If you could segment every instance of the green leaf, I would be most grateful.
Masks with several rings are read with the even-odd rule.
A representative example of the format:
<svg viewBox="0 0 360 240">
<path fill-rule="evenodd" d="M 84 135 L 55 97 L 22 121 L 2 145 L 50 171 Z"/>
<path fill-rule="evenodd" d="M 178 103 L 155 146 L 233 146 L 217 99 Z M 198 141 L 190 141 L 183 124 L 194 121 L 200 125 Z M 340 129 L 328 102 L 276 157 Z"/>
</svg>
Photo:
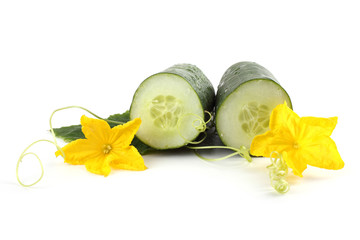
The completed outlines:
<svg viewBox="0 0 360 240">
<path fill-rule="evenodd" d="M 81 129 L 81 125 L 73 125 L 71 126 L 67 126 L 59 128 L 55 128 L 53 129 L 56 136 L 57 137 L 65 141 L 66 142 L 70 142 L 79 139 L 84 139 L 85 137 Z M 135 136 L 131 144 L 132 145 L 137 148 L 137 149 L 141 155 L 145 155 L 154 150 L 150 147 L 142 142 Z M 115 114 L 108 117 L 107 120 L 115 121 L 125 123 L 129 121 L 130 120 L 130 116 L 129 111 L 127 111 L 121 114 Z M 115 123 L 109 122 L 109 125 L 112 127 L 119 125 Z"/>
<path fill-rule="evenodd" d="M 130 121 L 130 115 L 129 111 L 127 111 L 121 114 L 114 114 L 108 117 L 107 120 L 115 121 L 120 122 L 126 123 L 126 122 Z M 112 128 L 113 127 L 119 124 L 117 124 L 109 122 L 109 124 Z"/>
<path fill-rule="evenodd" d="M 85 137 L 81 130 L 81 125 L 71 125 L 73 126 L 68 126 L 59 128 L 55 128 L 53 129 L 56 137 L 57 137 L 63 140 L 68 143 L 78 139 L 84 139 Z"/>
</svg>

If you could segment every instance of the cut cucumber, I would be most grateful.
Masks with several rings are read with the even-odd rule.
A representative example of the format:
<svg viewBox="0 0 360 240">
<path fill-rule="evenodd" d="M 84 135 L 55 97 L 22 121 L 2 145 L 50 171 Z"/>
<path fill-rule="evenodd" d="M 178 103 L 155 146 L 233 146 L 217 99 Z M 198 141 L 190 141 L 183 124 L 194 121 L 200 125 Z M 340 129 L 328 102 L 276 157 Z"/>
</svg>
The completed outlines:
<svg viewBox="0 0 360 240">
<path fill-rule="evenodd" d="M 224 74 L 219 84 L 216 99 L 216 117 L 215 121 L 218 134 L 224 144 L 236 148 L 243 146 L 250 148 L 251 142 L 255 136 L 263 133 L 269 129 L 269 119 L 271 112 L 278 104 L 282 104 L 286 101 L 289 107 L 293 108 L 288 93 L 283 89 L 275 78 L 268 70 L 256 63 L 252 62 L 240 62 L 231 66 Z"/>
<path fill-rule="evenodd" d="M 204 119 L 204 112 L 213 110 L 215 99 L 215 92 L 213 86 L 200 69 L 193 65 L 187 64 L 179 64 L 171 67 L 162 72 L 153 75 L 143 81 L 136 91 L 134 95 L 130 110 L 130 119 L 141 118 L 142 123 L 136 135 L 142 142 L 155 149 L 169 149 L 182 147 L 197 137 L 199 133 L 194 126 L 199 123 L 199 118 Z"/>
</svg>

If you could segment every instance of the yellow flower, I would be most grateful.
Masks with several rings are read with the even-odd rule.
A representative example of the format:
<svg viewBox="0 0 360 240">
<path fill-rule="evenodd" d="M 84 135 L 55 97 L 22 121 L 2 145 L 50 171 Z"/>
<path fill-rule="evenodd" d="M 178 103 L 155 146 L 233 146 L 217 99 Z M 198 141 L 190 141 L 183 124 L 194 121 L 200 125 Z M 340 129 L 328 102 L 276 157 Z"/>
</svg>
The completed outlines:
<svg viewBox="0 0 360 240">
<path fill-rule="evenodd" d="M 337 123 L 337 117 L 327 118 L 305 117 L 301 118 L 288 107 L 287 108 L 286 102 L 277 106 L 272 112 L 270 119 L 270 130 L 265 133 L 254 138 L 251 145 L 250 152 L 252 155 L 259 156 L 270 157 L 271 152 L 276 151 L 281 153 L 287 165 L 293 169 L 294 174 L 302 177 L 302 172 L 306 169 L 308 165 L 334 170 L 343 168 L 344 163 L 340 156 L 335 143 L 330 137 Z"/>
<path fill-rule="evenodd" d="M 64 147 L 62 149 L 65 155 L 64 162 L 75 165 L 85 165 L 88 171 L 105 176 L 109 175 L 111 168 L 133 170 L 145 170 L 146 168 L 142 157 L 134 146 L 130 146 L 131 142 L 141 123 L 139 118 L 133 120 L 123 125 L 119 125 L 111 128 L 107 122 L 103 120 L 95 119 L 82 116 L 81 119 L 82 131 L 87 139 L 78 139 L 68 144 Z M 61 151 L 57 151 L 56 156 L 62 155 Z"/>
</svg>

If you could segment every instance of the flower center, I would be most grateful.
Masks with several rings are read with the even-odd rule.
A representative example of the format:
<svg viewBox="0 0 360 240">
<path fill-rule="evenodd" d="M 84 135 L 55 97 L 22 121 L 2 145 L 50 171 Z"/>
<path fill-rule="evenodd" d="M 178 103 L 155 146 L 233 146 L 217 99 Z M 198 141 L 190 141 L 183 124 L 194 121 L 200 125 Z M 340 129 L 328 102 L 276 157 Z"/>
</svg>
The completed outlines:
<svg viewBox="0 0 360 240">
<path fill-rule="evenodd" d="M 294 150 L 295 149 L 299 149 L 300 146 L 299 145 L 296 141 L 293 145 Z"/>
<path fill-rule="evenodd" d="M 112 149 L 111 145 L 109 144 L 105 144 L 103 147 L 103 152 L 104 154 L 108 154 Z"/>
</svg>

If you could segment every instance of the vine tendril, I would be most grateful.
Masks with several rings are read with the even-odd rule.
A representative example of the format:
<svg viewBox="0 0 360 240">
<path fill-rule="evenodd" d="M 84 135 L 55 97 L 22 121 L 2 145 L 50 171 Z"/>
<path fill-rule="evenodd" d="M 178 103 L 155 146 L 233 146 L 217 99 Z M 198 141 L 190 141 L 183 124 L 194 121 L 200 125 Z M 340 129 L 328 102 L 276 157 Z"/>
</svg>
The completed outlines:
<svg viewBox="0 0 360 240">
<path fill-rule="evenodd" d="M 194 150 L 195 154 L 201 159 L 208 161 L 218 161 L 226 159 L 236 155 L 239 155 L 244 158 L 249 162 L 252 162 L 252 158 L 250 156 L 249 151 L 245 146 L 241 146 L 239 149 L 231 147 L 225 146 L 212 146 L 194 147 L 188 146 L 187 148 Z M 197 151 L 198 150 L 204 150 L 207 149 L 227 149 L 232 150 L 235 152 L 220 158 L 206 158 L 200 155 Z"/>
<path fill-rule="evenodd" d="M 272 163 L 272 164 L 267 167 L 269 170 L 269 175 L 272 187 L 278 192 L 282 194 L 288 192 L 290 188 L 289 184 L 286 180 L 286 178 L 288 174 L 288 167 L 286 163 L 283 159 L 282 154 L 279 153 L 275 151 L 273 151 L 270 155 L 270 159 Z"/>
<path fill-rule="evenodd" d="M 58 144 L 56 138 L 52 125 L 52 119 L 54 114 L 59 111 L 72 108 L 78 108 L 83 110 L 89 113 L 95 117 L 99 119 L 104 120 L 108 122 L 119 124 L 125 124 L 122 122 L 104 119 L 95 114 L 87 109 L 79 106 L 69 106 L 67 107 L 59 108 L 52 112 L 52 113 L 49 120 L 50 130 L 51 133 L 53 138 L 53 141 L 48 140 L 44 139 L 38 140 L 30 144 L 22 153 L 19 158 L 17 162 L 16 169 L 16 174 L 17 180 L 21 186 L 25 187 L 29 187 L 34 185 L 38 183 L 43 177 L 44 173 L 44 170 L 43 165 L 38 155 L 32 152 L 27 152 L 32 146 L 39 142 L 48 142 L 56 146 L 57 150 L 61 152 L 62 157 L 65 158 L 65 154 L 62 149 Z M 20 164 L 25 156 L 27 156 L 28 155 L 32 155 L 36 157 L 40 165 L 41 169 L 41 175 L 38 180 L 33 183 L 29 184 L 24 184 L 20 179 L 19 174 L 19 170 Z"/>
<path fill-rule="evenodd" d="M 207 124 L 212 121 L 212 115 L 210 112 L 206 111 L 204 112 L 209 115 L 209 119 L 205 122 L 199 115 L 191 113 L 189 113 L 182 115 L 178 121 L 176 126 L 179 136 L 188 144 L 194 144 L 194 145 L 202 143 L 206 138 L 207 137 L 207 133 L 205 132 L 207 128 Z M 182 134 L 180 130 L 180 125 L 183 119 L 188 116 L 195 116 L 196 118 L 197 119 L 193 120 L 192 125 L 196 131 L 197 131 L 200 133 L 204 133 L 205 136 L 201 139 L 198 141 L 191 141 L 185 138 Z"/>
</svg>

